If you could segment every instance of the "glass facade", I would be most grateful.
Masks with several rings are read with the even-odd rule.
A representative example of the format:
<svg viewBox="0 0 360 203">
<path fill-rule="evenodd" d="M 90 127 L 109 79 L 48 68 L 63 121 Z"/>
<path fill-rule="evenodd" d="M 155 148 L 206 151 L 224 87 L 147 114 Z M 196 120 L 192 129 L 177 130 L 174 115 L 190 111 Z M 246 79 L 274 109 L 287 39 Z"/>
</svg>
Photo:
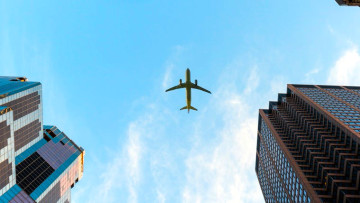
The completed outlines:
<svg viewBox="0 0 360 203">
<path fill-rule="evenodd" d="M 278 102 L 270 102 L 269 110 L 260 110 L 256 159 L 256 171 L 263 194 L 266 202 L 360 202 L 360 137 L 359 133 L 360 105 L 360 87 L 301 85 L 288 85 L 287 94 L 279 94 Z"/>
<path fill-rule="evenodd" d="M 71 202 L 71 194 L 70 190 L 82 177 L 83 172 L 84 152 L 83 148 L 78 146 L 62 132 L 54 126 L 49 126 L 43 125 L 42 117 L 41 84 L 37 82 L 28 82 L 26 78 L 8 77 L 0 77 L 0 202 Z"/>
<path fill-rule="evenodd" d="M 360 132 L 360 113 L 359 109 L 360 101 L 360 96 L 345 89 L 333 87 L 334 88 L 297 88 L 302 92 L 310 99 L 321 106 L 331 114 L 338 119 L 351 128 L 356 132 Z M 324 90 L 328 92 L 324 92 Z M 329 92 L 330 94 L 326 93 Z"/>
<path fill-rule="evenodd" d="M 258 168 L 258 176 L 259 182 L 263 192 L 266 202 L 310 202 L 310 199 L 307 195 L 307 193 L 303 186 L 300 182 L 293 168 L 285 156 L 276 140 L 274 136 L 262 118 L 260 116 L 261 124 L 260 131 L 258 140 L 259 144 L 258 155 L 259 153 L 258 160 L 259 161 Z"/>
</svg>

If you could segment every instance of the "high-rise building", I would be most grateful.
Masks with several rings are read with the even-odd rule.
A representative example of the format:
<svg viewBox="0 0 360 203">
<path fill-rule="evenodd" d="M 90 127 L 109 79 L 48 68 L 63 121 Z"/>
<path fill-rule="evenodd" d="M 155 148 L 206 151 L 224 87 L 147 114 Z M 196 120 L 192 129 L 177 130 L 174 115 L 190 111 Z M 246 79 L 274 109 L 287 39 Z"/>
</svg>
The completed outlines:
<svg viewBox="0 0 360 203">
<path fill-rule="evenodd" d="M 307 85 L 287 85 L 287 94 L 278 94 L 278 101 L 270 102 L 269 109 L 260 109 L 258 127 L 256 161 L 256 173 L 266 202 L 360 202 L 360 87 Z"/>
<path fill-rule="evenodd" d="M 336 2 L 340 5 L 357 6 L 360 6 L 360 0 L 336 0 Z"/>
<path fill-rule="evenodd" d="M 42 105 L 41 94 L 42 96 L 41 83 L 37 82 L 28 82 L 26 78 L 20 77 L 0 77 L 0 202 L 42 202 L 46 203 L 59 202 L 71 202 L 71 196 L 70 190 L 74 185 L 83 176 L 83 163 L 84 149 L 78 146 L 62 132 L 54 126 L 43 125 Z"/>
</svg>

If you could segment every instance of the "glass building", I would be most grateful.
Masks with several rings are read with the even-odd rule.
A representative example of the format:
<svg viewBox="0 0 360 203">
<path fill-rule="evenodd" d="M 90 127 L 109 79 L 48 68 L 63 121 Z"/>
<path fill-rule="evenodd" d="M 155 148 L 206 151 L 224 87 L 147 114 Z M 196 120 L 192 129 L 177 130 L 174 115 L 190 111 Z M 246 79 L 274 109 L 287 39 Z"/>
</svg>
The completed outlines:
<svg viewBox="0 0 360 203">
<path fill-rule="evenodd" d="M 360 202 L 360 87 L 307 85 L 287 85 L 287 94 L 278 94 L 278 101 L 270 102 L 269 109 L 259 109 L 256 160 L 256 173 L 266 202 Z"/>
<path fill-rule="evenodd" d="M 340 5 L 357 6 L 360 6 L 360 0 L 336 0 L 336 2 Z"/>
<path fill-rule="evenodd" d="M 0 202 L 11 202 L 15 203 L 42 202 L 46 203 L 59 202 L 71 202 L 71 196 L 70 190 L 74 185 L 83 176 L 84 149 L 78 146 L 55 126 L 47 125 L 43 125 L 41 96 L 42 94 L 41 83 L 37 82 L 28 82 L 26 78 L 20 77 L 0 77 Z"/>
</svg>

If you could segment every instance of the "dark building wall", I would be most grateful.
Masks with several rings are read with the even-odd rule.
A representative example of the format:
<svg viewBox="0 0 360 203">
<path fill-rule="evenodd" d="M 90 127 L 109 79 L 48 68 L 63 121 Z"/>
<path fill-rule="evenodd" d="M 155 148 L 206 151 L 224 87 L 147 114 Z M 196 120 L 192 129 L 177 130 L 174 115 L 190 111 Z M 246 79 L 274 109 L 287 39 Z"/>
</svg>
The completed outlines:
<svg viewBox="0 0 360 203">
<path fill-rule="evenodd" d="M 39 203 L 43 203 L 54 202 L 58 201 L 61 197 L 60 190 L 60 182 L 58 182 L 45 196 Z"/>
<path fill-rule="evenodd" d="M 8 162 L 8 159 L 6 159 L 0 163 L 0 189 L 1 189 L 6 186 L 9 182 L 9 178 L 12 174 L 12 164 Z M 6 120 L 0 123 L 0 150 L 7 146 L 8 146 L 8 140 L 11 136 L 10 131 L 10 126 L 8 125 Z"/>
<path fill-rule="evenodd" d="M 2 111 L 0 111 L 0 121 L 1 119 L 0 126 L 0 195 L 5 192 L 4 191 L 4 187 L 6 186 L 11 187 L 14 185 L 15 179 L 13 172 L 14 166 L 15 168 L 14 161 L 14 157 L 13 153 L 11 153 L 14 148 L 13 141 L 13 137 L 11 131 L 11 130 L 13 126 L 11 119 L 12 115 L 13 112 L 9 109 L 2 107 Z"/>
<path fill-rule="evenodd" d="M 39 108 L 40 102 L 40 96 L 38 92 L 37 91 L 19 98 L 11 101 L 2 105 L 3 106 L 7 106 L 13 109 L 14 114 L 14 121 L 30 113 L 35 111 Z"/>
<path fill-rule="evenodd" d="M 10 127 L 11 126 L 7 125 L 7 121 L 6 120 L 0 123 L 0 150 L 7 146 L 8 146 L 8 140 L 11 136 L 10 131 Z"/>
<path fill-rule="evenodd" d="M 19 129 L 14 132 L 15 146 L 15 151 L 19 150 L 21 148 L 27 144 L 32 141 L 36 138 L 39 137 L 39 132 L 41 129 L 41 123 L 38 119 L 26 125 Z"/>
<path fill-rule="evenodd" d="M 343 5 L 356 6 L 360 6 L 360 0 L 336 0 L 336 1 L 339 5 Z"/>
<path fill-rule="evenodd" d="M 9 182 L 9 178 L 12 174 L 12 165 L 13 164 L 9 163 L 8 159 L 4 160 L 4 161 L 0 163 L 0 189 L 1 189 L 6 186 Z"/>
<path fill-rule="evenodd" d="M 340 5 L 344 5 L 346 3 L 342 0 L 336 0 L 336 2 Z"/>
</svg>

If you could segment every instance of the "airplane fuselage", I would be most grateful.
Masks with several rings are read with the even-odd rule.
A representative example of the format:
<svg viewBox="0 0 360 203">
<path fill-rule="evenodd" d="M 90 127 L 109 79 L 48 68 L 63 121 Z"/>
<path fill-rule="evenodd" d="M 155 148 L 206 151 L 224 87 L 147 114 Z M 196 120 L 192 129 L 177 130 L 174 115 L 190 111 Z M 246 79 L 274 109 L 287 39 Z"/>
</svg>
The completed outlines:
<svg viewBox="0 0 360 203">
<path fill-rule="evenodd" d="M 186 96 L 187 108 L 189 112 L 191 105 L 191 83 L 190 70 L 188 69 L 187 68 L 185 77 L 186 81 L 185 83 L 186 89 Z"/>
</svg>

